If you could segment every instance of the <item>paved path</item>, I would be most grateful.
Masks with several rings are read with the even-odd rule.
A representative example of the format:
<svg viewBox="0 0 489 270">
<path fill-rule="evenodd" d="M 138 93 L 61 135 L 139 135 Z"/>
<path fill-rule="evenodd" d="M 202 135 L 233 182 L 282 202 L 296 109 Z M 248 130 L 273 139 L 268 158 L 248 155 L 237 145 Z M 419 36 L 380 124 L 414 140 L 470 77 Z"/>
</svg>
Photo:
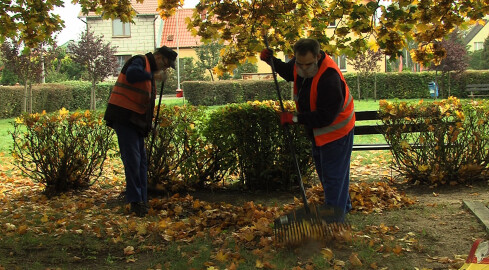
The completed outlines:
<svg viewBox="0 0 489 270">
<path fill-rule="evenodd" d="M 484 202 L 478 201 L 468 201 L 464 200 L 463 202 L 466 207 L 468 207 L 481 222 L 485 227 L 488 232 L 489 232 L 489 209 Z"/>
</svg>

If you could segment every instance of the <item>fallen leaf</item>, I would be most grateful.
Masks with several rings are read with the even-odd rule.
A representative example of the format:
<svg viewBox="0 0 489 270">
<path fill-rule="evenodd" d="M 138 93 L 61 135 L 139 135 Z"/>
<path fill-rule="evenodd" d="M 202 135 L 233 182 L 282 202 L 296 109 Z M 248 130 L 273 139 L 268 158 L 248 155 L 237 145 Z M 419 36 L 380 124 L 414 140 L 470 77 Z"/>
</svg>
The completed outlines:
<svg viewBox="0 0 489 270">
<path fill-rule="evenodd" d="M 221 262 L 226 262 L 227 260 L 227 254 L 226 254 L 221 250 L 220 249 L 216 256 L 216 260 L 220 261 Z"/>
<path fill-rule="evenodd" d="M 331 261 L 333 259 L 334 255 L 331 249 L 327 248 L 323 248 L 321 251 L 321 254 L 322 252 L 324 258 L 328 261 Z"/>
<path fill-rule="evenodd" d="M 396 245 L 392 250 L 395 254 L 399 255 L 402 251 L 402 247 L 398 245 Z"/>
<path fill-rule="evenodd" d="M 255 267 L 261 269 L 265 266 L 263 264 L 260 260 L 256 260 Z"/>
<path fill-rule="evenodd" d="M 132 246 L 126 246 L 128 247 L 124 248 L 124 255 L 128 256 L 133 254 L 135 253 L 134 251 L 134 247 Z"/>
<path fill-rule="evenodd" d="M 228 270 L 236 270 L 237 268 L 237 267 L 233 261 L 230 266 L 227 267 Z"/>
<path fill-rule="evenodd" d="M 363 265 L 359 258 L 358 257 L 357 253 L 352 253 L 349 258 L 350 263 L 354 266 L 361 266 Z"/>
</svg>

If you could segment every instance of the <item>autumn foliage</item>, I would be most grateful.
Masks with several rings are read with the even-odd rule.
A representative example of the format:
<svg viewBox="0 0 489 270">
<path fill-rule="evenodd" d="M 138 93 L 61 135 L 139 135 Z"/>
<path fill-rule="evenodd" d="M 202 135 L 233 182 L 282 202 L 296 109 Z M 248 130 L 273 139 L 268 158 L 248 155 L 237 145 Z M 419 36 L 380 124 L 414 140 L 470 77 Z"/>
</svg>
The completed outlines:
<svg viewBox="0 0 489 270">
<path fill-rule="evenodd" d="M 70 113 L 64 108 L 57 112 L 49 114 L 45 113 L 25 114 L 15 120 L 12 135 L 14 141 L 12 151 L 16 166 L 32 179 L 44 185 L 46 195 L 52 195 L 71 190 L 86 188 L 102 175 L 103 167 L 109 151 L 113 146 L 113 131 L 105 126 L 103 115 L 87 111 Z"/>
<path fill-rule="evenodd" d="M 411 182 L 416 183 L 421 183 L 435 186 L 449 184 L 468 183 L 482 179 L 486 173 L 489 160 L 489 128 L 488 124 L 489 118 L 489 103 L 482 101 L 461 102 L 458 98 L 450 98 L 430 103 L 421 101 L 415 104 L 409 104 L 405 102 L 397 102 L 381 101 L 380 108 L 383 123 L 388 126 L 385 130 L 384 136 L 387 142 L 392 145 L 393 167 Z M 415 126 L 422 132 L 410 132 L 410 128 Z"/>
</svg>

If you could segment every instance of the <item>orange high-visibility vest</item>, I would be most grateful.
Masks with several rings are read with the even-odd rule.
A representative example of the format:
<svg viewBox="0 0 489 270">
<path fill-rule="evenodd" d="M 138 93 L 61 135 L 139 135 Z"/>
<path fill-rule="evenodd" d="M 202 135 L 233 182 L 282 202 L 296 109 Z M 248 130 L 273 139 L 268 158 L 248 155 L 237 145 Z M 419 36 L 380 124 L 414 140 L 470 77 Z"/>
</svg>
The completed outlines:
<svg viewBox="0 0 489 270">
<path fill-rule="evenodd" d="M 112 90 L 108 103 L 110 103 L 130 110 L 140 114 L 145 114 L 148 110 L 150 105 L 152 86 L 152 80 L 147 80 L 135 83 L 129 83 L 126 78 L 126 74 L 121 72 Z M 146 63 L 145 70 L 151 74 L 150 64 L 146 56 L 145 59 Z"/>
<path fill-rule="evenodd" d="M 318 90 L 317 88 L 319 79 L 328 68 L 334 68 L 340 76 L 345 86 L 345 99 L 341 111 L 334 121 L 328 126 L 320 128 L 314 128 L 313 130 L 316 146 L 321 146 L 346 136 L 355 126 L 355 116 L 353 99 L 350 93 L 349 88 L 344 77 L 335 62 L 326 54 L 325 58 L 322 62 L 316 75 L 313 77 L 310 94 L 310 107 L 311 111 L 316 111 L 317 94 Z M 298 104 L 298 97 L 297 74 L 296 66 L 294 66 L 294 98 L 296 105 L 296 107 L 299 111 Z"/>
</svg>

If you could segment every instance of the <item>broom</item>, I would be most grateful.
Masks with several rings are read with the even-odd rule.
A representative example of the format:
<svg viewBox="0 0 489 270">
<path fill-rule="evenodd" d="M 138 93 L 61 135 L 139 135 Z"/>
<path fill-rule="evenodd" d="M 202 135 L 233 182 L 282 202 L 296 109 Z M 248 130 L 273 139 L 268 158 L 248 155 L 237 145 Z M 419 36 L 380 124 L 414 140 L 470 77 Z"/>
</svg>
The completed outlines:
<svg viewBox="0 0 489 270">
<path fill-rule="evenodd" d="M 281 216 L 274 221 L 274 231 L 275 239 L 279 242 L 283 242 L 294 243 L 301 242 L 307 239 L 326 239 L 331 236 L 337 231 L 350 228 L 344 221 L 344 210 L 333 206 L 321 205 L 322 206 L 309 205 L 306 195 L 301 175 L 299 164 L 295 153 L 295 149 L 290 131 L 288 125 L 284 125 L 285 135 L 295 166 L 303 203 L 303 207 L 292 211 L 291 213 Z M 271 59 L 270 64 L 280 106 L 282 112 L 285 112 L 280 90 L 273 61 Z M 264 40 L 266 48 L 270 50 L 266 34 Z"/>
</svg>

